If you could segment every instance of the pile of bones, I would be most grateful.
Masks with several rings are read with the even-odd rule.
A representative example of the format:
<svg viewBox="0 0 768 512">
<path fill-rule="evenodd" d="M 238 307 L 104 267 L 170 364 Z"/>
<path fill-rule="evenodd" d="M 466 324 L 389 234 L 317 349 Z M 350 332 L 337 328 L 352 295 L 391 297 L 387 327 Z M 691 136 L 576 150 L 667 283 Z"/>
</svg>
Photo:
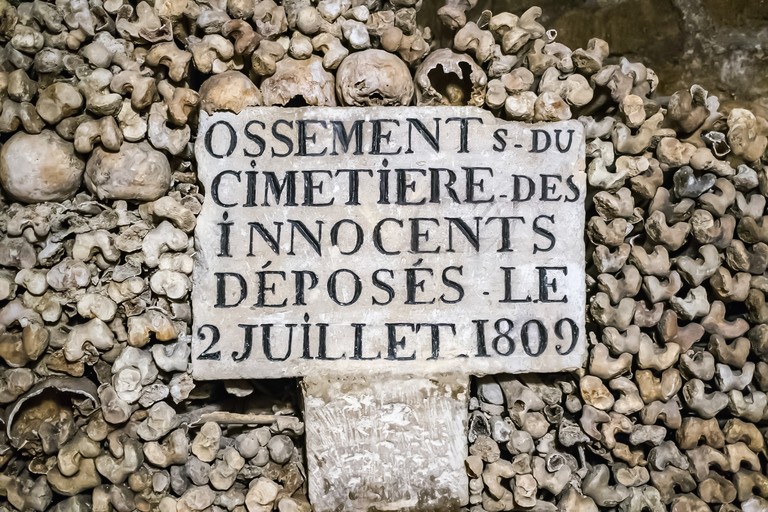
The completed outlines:
<svg viewBox="0 0 768 512">
<path fill-rule="evenodd" d="M 644 65 L 610 57 L 609 44 L 597 38 L 572 51 L 537 21 L 542 11 L 535 6 L 520 14 L 483 12 L 466 19 L 476 0 L 449 0 L 435 16 L 454 34 L 450 47 L 439 48 L 430 29 L 416 23 L 422 0 L 168 0 L 136 3 L 128 0 L 0 1 L 0 186 L 0 511 L 309 512 L 301 440 L 303 428 L 295 407 L 253 382 L 200 383 L 189 374 L 194 229 L 204 196 L 196 181 L 193 147 L 199 111 L 239 111 L 248 106 L 472 105 L 513 121 L 542 122 L 578 118 L 586 129 L 589 194 L 587 212 L 588 364 L 577 374 L 481 378 L 470 401 L 467 511 L 768 511 L 765 434 L 768 423 L 768 257 L 766 120 L 743 108 L 722 109 L 717 98 L 698 86 L 656 98 L 657 76 Z M 246 411 L 231 405 L 248 396 Z"/>
</svg>

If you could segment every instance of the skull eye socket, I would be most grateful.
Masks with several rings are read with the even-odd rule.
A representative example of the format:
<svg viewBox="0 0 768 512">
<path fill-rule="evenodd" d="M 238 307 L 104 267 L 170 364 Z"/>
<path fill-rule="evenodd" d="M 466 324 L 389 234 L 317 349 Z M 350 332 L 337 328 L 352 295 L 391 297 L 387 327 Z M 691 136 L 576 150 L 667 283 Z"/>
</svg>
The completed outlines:
<svg viewBox="0 0 768 512">
<path fill-rule="evenodd" d="M 470 77 L 472 70 L 470 64 L 466 62 L 460 62 L 459 67 L 461 71 L 461 76 L 452 71 L 447 72 L 441 63 L 428 72 L 428 78 L 433 88 L 454 106 L 466 105 L 471 96 L 472 84 Z"/>
<path fill-rule="evenodd" d="M 309 104 L 306 100 L 302 94 L 294 96 L 286 103 L 282 106 L 289 107 L 300 107 L 309 106 Z"/>
</svg>

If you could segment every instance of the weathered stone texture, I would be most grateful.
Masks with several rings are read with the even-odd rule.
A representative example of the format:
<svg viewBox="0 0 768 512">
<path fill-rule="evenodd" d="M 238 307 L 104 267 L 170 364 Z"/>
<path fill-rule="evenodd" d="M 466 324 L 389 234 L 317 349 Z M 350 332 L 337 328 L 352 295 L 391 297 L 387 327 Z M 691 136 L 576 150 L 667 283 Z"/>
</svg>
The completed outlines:
<svg viewBox="0 0 768 512">
<path fill-rule="evenodd" d="M 386 371 L 420 376 L 434 372 L 491 373 L 545 372 L 580 368 L 584 355 L 584 210 L 585 186 L 583 128 L 577 121 L 534 125 L 500 121 L 483 110 L 465 107 L 281 109 L 269 107 L 246 110 L 239 115 L 224 113 L 202 118 L 196 149 L 199 179 L 209 193 L 197 222 L 194 309 L 193 373 L 199 379 L 303 376 L 319 373 Z M 340 129 L 350 136 L 344 149 Z"/>
<path fill-rule="evenodd" d="M 386 375 L 370 375 L 355 377 L 307 378 L 303 380 L 309 484 L 309 498 L 316 512 L 347 511 L 458 511 L 468 500 L 468 480 L 464 465 L 467 449 L 466 435 L 468 380 L 465 376 L 440 375 L 432 378 L 414 377 L 393 378 Z"/>
</svg>

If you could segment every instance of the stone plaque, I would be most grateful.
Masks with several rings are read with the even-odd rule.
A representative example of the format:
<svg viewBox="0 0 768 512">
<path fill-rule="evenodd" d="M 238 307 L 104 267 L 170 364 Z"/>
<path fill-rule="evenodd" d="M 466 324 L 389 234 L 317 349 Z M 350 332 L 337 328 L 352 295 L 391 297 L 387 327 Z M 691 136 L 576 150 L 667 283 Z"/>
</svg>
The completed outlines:
<svg viewBox="0 0 768 512">
<path fill-rule="evenodd" d="M 326 376 L 304 377 L 303 382 L 309 491 L 309 497 L 315 512 L 362 511 L 457 511 L 468 502 L 468 479 L 464 464 L 467 453 L 466 425 L 469 393 L 467 376 L 447 375 L 393 377 L 388 375 Z"/>
<path fill-rule="evenodd" d="M 197 253 L 193 297 L 193 374 L 196 379 L 266 378 L 376 372 L 407 375 L 548 372 L 580 368 L 585 354 L 584 196 L 585 192 L 583 127 L 576 121 L 530 125 L 501 121 L 484 111 L 467 107 L 347 108 L 268 108 L 201 116 L 196 149 L 198 175 L 207 195 L 196 228 Z"/>
</svg>

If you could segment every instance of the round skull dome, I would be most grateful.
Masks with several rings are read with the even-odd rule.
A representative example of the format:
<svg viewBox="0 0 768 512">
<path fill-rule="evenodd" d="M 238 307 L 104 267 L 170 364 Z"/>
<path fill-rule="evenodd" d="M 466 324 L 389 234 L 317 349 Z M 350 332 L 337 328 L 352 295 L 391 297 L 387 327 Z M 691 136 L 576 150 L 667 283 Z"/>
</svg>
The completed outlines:
<svg viewBox="0 0 768 512">
<path fill-rule="evenodd" d="M 340 103 L 345 106 L 388 106 L 409 105 L 414 92 L 414 87 L 410 72 L 406 64 L 395 55 L 378 49 L 371 49 L 360 52 L 354 53 L 344 59 L 338 69 L 336 83 L 337 93 Z"/>
<path fill-rule="evenodd" d="M 74 196 L 80 186 L 85 168 L 85 162 L 75 151 L 73 144 L 65 140 L 52 130 L 44 130 L 38 134 L 29 134 L 22 131 L 17 132 L 5 143 L 0 154 L 0 182 L 4 190 L 13 198 L 20 202 L 31 203 L 50 201 L 64 201 Z"/>
</svg>

